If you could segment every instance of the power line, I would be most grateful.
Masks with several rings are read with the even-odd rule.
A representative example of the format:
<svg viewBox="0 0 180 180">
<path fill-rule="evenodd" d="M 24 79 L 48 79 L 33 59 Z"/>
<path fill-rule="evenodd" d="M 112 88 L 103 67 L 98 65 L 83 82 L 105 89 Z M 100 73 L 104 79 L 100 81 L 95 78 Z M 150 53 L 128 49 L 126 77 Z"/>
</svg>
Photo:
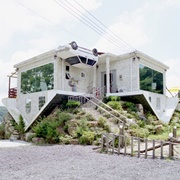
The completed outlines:
<svg viewBox="0 0 180 180">
<path fill-rule="evenodd" d="M 104 27 L 111 33 L 121 41 L 123 42 L 123 44 L 129 47 L 134 50 L 136 49 L 134 48 L 130 45 L 127 43 L 112 31 L 104 24 L 99 20 L 85 8 L 79 3 L 75 0 L 74 0 L 76 3 L 77 4 L 83 9 L 92 17 Z"/>
<path fill-rule="evenodd" d="M 107 31 L 106 30 L 111 31 L 107 28 L 109 27 L 107 27 L 96 18 L 92 15 L 91 16 L 95 18 L 98 22 L 99 23 L 95 22 L 87 16 L 86 15 L 82 15 L 83 16 L 82 19 L 89 23 L 95 28 L 99 30 L 100 30 L 101 33 L 107 33 Z M 107 38 L 111 39 L 110 40 L 115 42 L 119 45 L 117 46 L 121 46 L 121 48 L 125 51 L 127 51 L 131 49 L 135 50 L 133 48 L 126 44 L 121 42 L 116 38 L 113 38 L 115 37 L 111 35 L 113 32 L 111 34 L 107 34 L 111 36 Z M 69 8 L 74 12 L 77 13 L 71 8 L 72 6 L 72 4 L 67 1 L 65 2 L 68 3 L 70 6 L 65 5 Z M 74 9 L 78 11 L 79 14 L 77 15 L 81 16 L 82 13 L 81 12 L 81 11 L 74 6 L 73 7 Z M 77 2 L 75 1 L 77 4 L 87 12 L 90 14 L 86 9 Z M 103 25 L 103 27 L 99 26 L 99 24 Z M 62 1 L 60 2 L 64 4 Z M 117 34 L 116 36 L 118 37 Z M 105 26 L 105 29 L 104 28 Z"/>
<path fill-rule="evenodd" d="M 76 18 L 84 24 L 90 28 L 94 31 L 101 36 L 102 36 L 106 39 L 112 43 L 117 47 L 124 51 L 128 52 L 127 49 L 126 49 L 117 43 L 114 39 L 107 37 L 103 34 L 102 35 L 102 30 L 97 29 L 97 27 L 93 24 L 85 19 L 84 18 L 82 19 L 76 14 L 73 13 L 77 13 L 71 8 L 72 4 L 71 6 L 66 5 L 63 1 L 52 0 L 68 12 L 74 17 Z"/>
<path fill-rule="evenodd" d="M 15 0 L 19 5 L 26 9 L 34 14 L 35 14 L 43 19 L 48 22 L 56 26 L 56 28 L 59 28 L 64 31 L 72 35 L 77 37 L 83 41 L 89 44 L 91 44 L 89 42 L 83 39 L 81 38 L 83 37 L 78 36 L 78 35 L 71 32 L 61 26 L 57 24 L 51 20 L 47 18 L 46 17 L 41 15 L 41 14 L 30 8 L 26 6 L 17 0 Z"/>
</svg>

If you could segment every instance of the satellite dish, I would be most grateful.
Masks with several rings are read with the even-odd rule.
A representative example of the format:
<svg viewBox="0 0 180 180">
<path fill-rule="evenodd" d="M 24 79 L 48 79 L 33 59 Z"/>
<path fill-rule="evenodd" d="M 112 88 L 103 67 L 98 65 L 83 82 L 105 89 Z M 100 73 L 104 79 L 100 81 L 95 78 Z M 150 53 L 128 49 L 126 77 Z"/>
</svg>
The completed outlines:
<svg viewBox="0 0 180 180">
<path fill-rule="evenodd" d="M 73 40 L 70 44 L 72 48 L 72 49 L 77 50 L 78 48 L 78 46 L 76 42 L 74 41 Z"/>
<path fill-rule="evenodd" d="M 92 51 L 94 56 L 98 56 L 98 52 L 96 48 L 95 47 Z"/>
</svg>

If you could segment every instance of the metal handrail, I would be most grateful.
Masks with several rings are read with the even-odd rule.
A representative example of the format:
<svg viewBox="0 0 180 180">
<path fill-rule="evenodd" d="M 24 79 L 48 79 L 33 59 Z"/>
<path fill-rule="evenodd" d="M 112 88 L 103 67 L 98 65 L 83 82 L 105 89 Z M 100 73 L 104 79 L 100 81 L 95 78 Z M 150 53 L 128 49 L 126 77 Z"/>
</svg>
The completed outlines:
<svg viewBox="0 0 180 180">
<path fill-rule="evenodd" d="M 105 112 L 109 114 L 116 119 L 122 123 L 126 123 L 119 118 L 111 113 L 101 106 L 89 99 L 87 96 L 83 95 L 82 95 L 84 98 L 93 104 L 97 106 L 99 107 L 97 108 L 100 108 L 105 111 Z M 116 111 L 109 106 L 104 103 L 101 101 L 100 100 L 101 104 L 103 104 L 104 105 L 113 111 L 117 113 L 117 111 Z M 96 99 L 98 99 L 93 96 L 90 97 L 94 97 Z M 126 118 L 125 115 L 124 117 Z M 119 115 L 121 115 L 120 113 Z"/>
<path fill-rule="evenodd" d="M 104 103 L 100 100 L 95 97 L 96 96 L 90 95 L 92 99 L 93 97 L 94 99 L 108 108 L 112 111 L 116 113 L 120 116 L 126 119 L 126 116 L 125 116 L 121 114 L 117 111 L 115 110 L 111 107 Z M 84 95 L 83 96 L 84 98 Z"/>
</svg>

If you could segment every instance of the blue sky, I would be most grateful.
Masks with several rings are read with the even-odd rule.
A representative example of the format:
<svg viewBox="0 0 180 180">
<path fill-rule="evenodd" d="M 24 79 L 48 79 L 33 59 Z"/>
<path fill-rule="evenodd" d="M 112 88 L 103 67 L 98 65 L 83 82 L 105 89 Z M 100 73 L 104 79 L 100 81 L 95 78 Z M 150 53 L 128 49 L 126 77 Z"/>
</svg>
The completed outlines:
<svg viewBox="0 0 180 180">
<path fill-rule="evenodd" d="M 63 45 L 75 40 L 79 45 L 90 49 L 96 47 L 99 51 L 110 52 L 118 55 L 126 52 L 108 41 L 103 37 L 109 37 L 108 30 L 107 29 L 100 35 L 95 32 L 81 22 L 84 15 L 90 18 L 89 14 L 76 3 L 76 1 L 80 4 L 104 24 L 117 35 L 131 46 L 140 51 L 168 65 L 170 68 L 167 72 L 167 87 L 180 86 L 179 76 L 180 77 L 179 65 L 180 55 L 180 26 L 179 22 L 180 14 L 180 0 L 153 0 L 149 1 L 145 0 L 112 0 L 114 1 L 106 0 L 71 0 L 63 1 L 79 10 L 79 16 L 80 20 L 71 15 L 58 4 L 62 0 L 0 0 L 1 4 L 0 9 L 0 69 L 1 73 L 0 84 L 0 99 L 7 97 L 8 81 L 7 75 L 14 71 L 12 66 L 17 63 L 39 54 L 58 47 L 59 45 Z"/>
</svg>

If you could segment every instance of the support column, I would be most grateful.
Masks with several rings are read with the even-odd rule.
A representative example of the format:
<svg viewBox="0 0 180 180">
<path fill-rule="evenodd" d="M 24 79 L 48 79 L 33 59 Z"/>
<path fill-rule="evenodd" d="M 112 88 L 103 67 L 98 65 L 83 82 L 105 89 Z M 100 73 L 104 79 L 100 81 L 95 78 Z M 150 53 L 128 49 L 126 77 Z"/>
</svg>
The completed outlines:
<svg viewBox="0 0 180 180">
<path fill-rule="evenodd" d="M 93 69 L 93 92 L 96 91 L 96 66 L 94 66 Z"/>
<path fill-rule="evenodd" d="M 58 89 L 58 78 L 57 80 L 58 76 L 58 62 L 59 58 L 57 57 L 55 58 L 54 59 L 54 89 Z"/>
<path fill-rule="evenodd" d="M 64 81 L 65 77 L 64 66 L 64 59 L 62 59 L 61 64 L 61 80 L 62 90 L 66 89 L 65 88 L 64 83 L 65 79 Z"/>
<path fill-rule="evenodd" d="M 106 85 L 107 93 L 106 91 L 107 94 L 110 93 L 110 79 L 109 74 L 110 76 L 110 58 L 108 57 L 106 57 Z"/>
</svg>

